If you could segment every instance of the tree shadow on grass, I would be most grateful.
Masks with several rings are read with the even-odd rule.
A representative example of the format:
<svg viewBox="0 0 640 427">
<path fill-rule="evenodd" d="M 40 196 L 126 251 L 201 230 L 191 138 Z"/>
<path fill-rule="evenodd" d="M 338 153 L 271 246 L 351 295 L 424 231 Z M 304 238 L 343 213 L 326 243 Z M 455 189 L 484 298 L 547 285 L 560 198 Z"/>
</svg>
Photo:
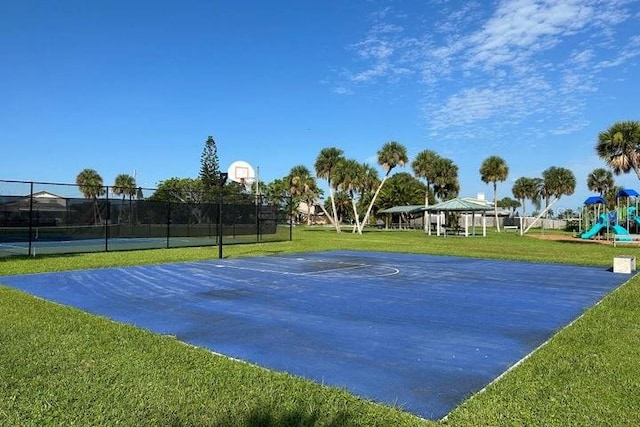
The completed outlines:
<svg viewBox="0 0 640 427">
<path fill-rule="evenodd" d="M 314 411 L 310 411 L 302 409 L 296 409 L 287 411 L 270 408 L 254 408 L 246 414 L 230 414 L 226 417 L 217 417 L 207 422 L 195 423 L 175 413 L 170 414 L 166 413 L 162 416 L 162 425 L 173 427 L 192 427 L 196 426 L 227 427 L 311 427 L 315 426 L 332 427 L 340 427 L 352 425 L 351 418 L 347 412 L 342 411 L 335 414 L 325 414 L 318 410 Z"/>
<path fill-rule="evenodd" d="M 288 411 L 275 414 L 271 412 L 265 412 L 264 410 L 256 409 L 249 414 L 244 425 L 251 427 L 309 427 L 319 425 L 331 427 L 336 427 L 348 425 L 348 414 L 343 411 L 328 417 L 326 415 L 322 416 L 318 411 L 309 412 L 301 410 Z"/>
</svg>

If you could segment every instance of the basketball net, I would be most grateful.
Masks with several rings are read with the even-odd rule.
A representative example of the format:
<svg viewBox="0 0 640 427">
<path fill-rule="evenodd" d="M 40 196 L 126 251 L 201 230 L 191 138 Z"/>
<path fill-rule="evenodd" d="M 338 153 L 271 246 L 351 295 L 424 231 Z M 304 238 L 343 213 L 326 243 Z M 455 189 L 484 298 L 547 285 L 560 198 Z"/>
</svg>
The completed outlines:
<svg viewBox="0 0 640 427">
<path fill-rule="evenodd" d="M 245 178 L 239 178 L 239 181 L 242 186 L 244 186 L 246 192 L 251 192 L 251 182 L 247 182 Z"/>
</svg>

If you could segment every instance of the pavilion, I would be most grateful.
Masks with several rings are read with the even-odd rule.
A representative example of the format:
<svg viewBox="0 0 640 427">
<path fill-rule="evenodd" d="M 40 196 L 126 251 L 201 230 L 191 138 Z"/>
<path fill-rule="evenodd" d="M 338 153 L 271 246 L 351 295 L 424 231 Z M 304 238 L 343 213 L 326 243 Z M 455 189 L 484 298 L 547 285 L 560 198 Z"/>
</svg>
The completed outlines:
<svg viewBox="0 0 640 427">
<path fill-rule="evenodd" d="M 423 208 L 421 210 L 428 213 L 429 220 L 426 223 L 431 224 L 431 214 L 436 213 L 436 235 L 440 236 L 442 232 L 446 233 L 443 222 L 443 214 L 453 212 L 464 214 L 464 236 L 467 237 L 471 234 L 475 235 L 475 221 L 472 222 L 472 233 L 469 230 L 470 226 L 469 221 L 470 217 L 473 219 L 478 212 L 482 217 L 482 236 L 486 237 L 486 211 L 494 211 L 494 208 L 485 203 L 462 198 L 456 198 Z M 428 234 L 431 235 L 431 227 L 428 227 Z"/>
</svg>

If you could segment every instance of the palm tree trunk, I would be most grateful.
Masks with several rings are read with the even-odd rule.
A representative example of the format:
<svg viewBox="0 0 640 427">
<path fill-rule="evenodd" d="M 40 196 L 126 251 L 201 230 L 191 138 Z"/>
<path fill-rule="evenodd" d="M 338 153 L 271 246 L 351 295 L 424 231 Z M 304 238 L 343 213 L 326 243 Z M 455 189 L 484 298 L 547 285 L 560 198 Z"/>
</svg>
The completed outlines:
<svg viewBox="0 0 640 427">
<path fill-rule="evenodd" d="M 128 218 L 128 223 L 131 224 L 133 223 L 132 201 L 132 196 L 133 195 L 129 194 L 129 199 Z"/>
<path fill-rule="evenodd" d="M 368 207 L 367 211 L 363 220 L 359 228 L 359 233 L 361 234 L 364 226 L 367 224 L 371 211 L 379 193 L 382 187 L 386 181 L 388 177 L 388 173 L 387 173 L 376 190 L 372 199 Z"/>
<path fill-rule="evenodd" d="M 339 221 L 338 221 L 336 208 L 334 194 L 332 188 L 331 182 L 328 182 L 329 186 L 329 190 L 331 202 L 332 203 L 333 215 L 333 222 L 337 232 L 339 233 L 341 232 L 340 225 Z"/>
<path fill-rule="evenodd" d="M 358 234 L 362 234 L 361 226 L 360 225 L 359 216 L 357 210 L 357 206 L 353 193 L 351 193 L 351 198 L 352 208 L 354 213 L 355 223 L 352 233 L 358 232 Z"/>
<path fill-rule="evenodd" d="M 321 208 L 327 219 L 331 224 L 335 224 L 335 220 L 329 214 L 324 207 L 325 206 L 321 203 L 319 203 L 319 205 Z"/>
<path fill-rule="evenodd" d="M 100 211 L 98 204 L 98 199 L 96 198 L 94 198 L 94 213 L 95 225 L 101 225 L 102 221 L 102 219 Z"/>
<path fill-rule="evenodd" d="M 124 215 L 124 208 L 125 196 L 123 193 L 122 199 L 122 203 L 120 204 L 118 216 L 118 224 L 122 224 L 125 213 Z"/>
</svg>

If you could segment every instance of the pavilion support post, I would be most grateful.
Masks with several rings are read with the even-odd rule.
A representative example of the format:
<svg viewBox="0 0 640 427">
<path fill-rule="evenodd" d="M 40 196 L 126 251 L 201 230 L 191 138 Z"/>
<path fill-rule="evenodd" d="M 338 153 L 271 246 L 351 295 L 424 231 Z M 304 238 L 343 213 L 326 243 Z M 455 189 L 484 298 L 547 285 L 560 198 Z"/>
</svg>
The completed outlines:
<svg viewBox="0 0 640 427">
<path fill-rule="evenodd" d="M 483 217 L 482 215 L 483 221 L 483 237 L 486 237 L 486 214 L 487 213 L 483 212 Z"/>
<path fill-rule="evenodd" d="M 524 220 L 523 216 L 520 216 L 519 218 L 519 222 L 520 228 L 519 226 L 521 236 L 524 235 Z"/>
<path fill-rule="evenodd" d="M 469 214 L 466 214 L 465 217 L 465 237 L 468 237 L 469 235 L 469 230 L 468 232 L 469 224 Z"/>
</svg>

